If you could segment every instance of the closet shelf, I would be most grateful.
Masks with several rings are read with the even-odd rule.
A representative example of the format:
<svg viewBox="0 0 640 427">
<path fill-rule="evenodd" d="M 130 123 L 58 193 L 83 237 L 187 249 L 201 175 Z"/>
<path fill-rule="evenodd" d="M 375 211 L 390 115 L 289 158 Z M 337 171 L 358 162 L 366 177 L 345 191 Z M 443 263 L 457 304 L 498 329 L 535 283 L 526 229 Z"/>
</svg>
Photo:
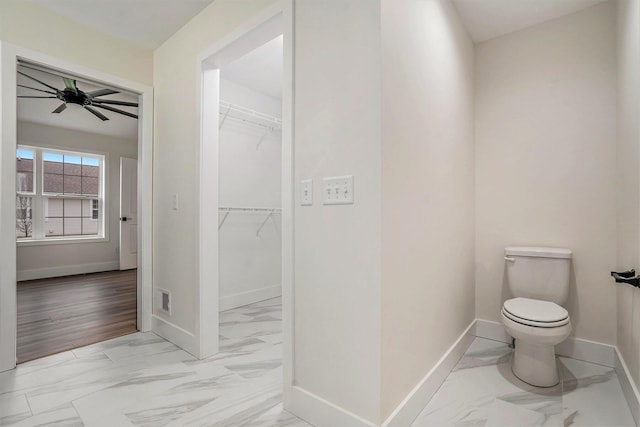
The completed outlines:
<svg viewBox="0 0 640 427">
<path fill-rule="evenodd" d="M 229 214 L 233 212 L 255 214 L 267 214 L 267 215 L 256 232 L 256 236 L 259 236 L 260 232 L 266 224 L 269 219 L 273 217 L 273 215 L 281 213 L 281 208 L 268 208 L 246 207 L 219 207 L 219 212 L 225 212 L 219 224 L 218 229 L 220 230 L 225 222 Z"/>
<path fill-rule="evenodd" d="M 245 107 L 230 103 L 226 101 L 220 100 L 219 105 L 219 113 L 220 117 L 219 128 L 220 130 L 227 119 L 238 121 L 263 128 L 266 132 L 265 134 L 275 131 L 281 130 L 282 124 L 282 119 Z"/>
</svg>

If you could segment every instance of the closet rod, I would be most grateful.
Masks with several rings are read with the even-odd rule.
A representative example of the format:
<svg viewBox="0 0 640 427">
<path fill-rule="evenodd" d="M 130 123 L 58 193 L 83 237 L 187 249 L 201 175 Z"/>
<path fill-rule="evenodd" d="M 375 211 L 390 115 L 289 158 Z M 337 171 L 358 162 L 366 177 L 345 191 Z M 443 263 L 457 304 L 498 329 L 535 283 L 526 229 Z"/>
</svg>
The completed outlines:
<svg viewBox="0 0 640 427">
<path fill-rule="evenodd" d="M 244 212 L 270 212 L 277 213 L 281 212 L 281 208 L 275 208 L 253 207 L 218 207 L 219 211 L 223 211 Z"/>
</svg>

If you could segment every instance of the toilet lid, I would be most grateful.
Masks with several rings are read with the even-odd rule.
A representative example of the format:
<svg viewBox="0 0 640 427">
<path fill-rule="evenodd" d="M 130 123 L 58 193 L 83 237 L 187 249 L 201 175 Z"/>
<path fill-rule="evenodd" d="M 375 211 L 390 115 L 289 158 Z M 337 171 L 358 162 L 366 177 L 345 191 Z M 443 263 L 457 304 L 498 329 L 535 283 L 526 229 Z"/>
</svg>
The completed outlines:
<svg viewBox="0 0 640 427">
<path fill-rule="evenodd" d="M 566 309 L 552 302 L 519 297 L 507 300 L 503 306 L 503 311 L 505 315 L 515 321 L 533 326 L 550 327 L 555 327 L 565 325 L 569 320 L 569 315 Z"/>
</svg>

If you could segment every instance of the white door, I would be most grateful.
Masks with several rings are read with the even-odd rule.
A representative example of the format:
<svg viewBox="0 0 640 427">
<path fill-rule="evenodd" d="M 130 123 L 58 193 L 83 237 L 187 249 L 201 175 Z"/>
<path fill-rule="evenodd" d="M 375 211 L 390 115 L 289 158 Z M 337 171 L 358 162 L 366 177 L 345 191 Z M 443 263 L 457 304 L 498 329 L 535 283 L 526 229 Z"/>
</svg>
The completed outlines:
<svg viewBox="0 0 640 427">
<path fill-rule="evenodd" d="M 124 270 L 137 268 L 137 160 L 135 159 L 121 157 L 120 160 L 120 263 L 120 269 Z"/>
</svg>

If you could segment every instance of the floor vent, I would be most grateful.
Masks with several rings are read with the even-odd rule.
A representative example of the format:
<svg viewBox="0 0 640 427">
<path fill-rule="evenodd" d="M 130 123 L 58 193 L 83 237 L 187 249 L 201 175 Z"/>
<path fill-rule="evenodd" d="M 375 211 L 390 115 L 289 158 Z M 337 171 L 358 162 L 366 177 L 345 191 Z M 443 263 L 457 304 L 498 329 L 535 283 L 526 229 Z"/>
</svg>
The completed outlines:
<svg viewBox="0 0 640 427">
<path fill-rule="evenodd" d="M 171 315 L 171 293 L 167 290 L 161 289 L 157 289 L 156 308 L 167 315 Z"/>
</svg>

